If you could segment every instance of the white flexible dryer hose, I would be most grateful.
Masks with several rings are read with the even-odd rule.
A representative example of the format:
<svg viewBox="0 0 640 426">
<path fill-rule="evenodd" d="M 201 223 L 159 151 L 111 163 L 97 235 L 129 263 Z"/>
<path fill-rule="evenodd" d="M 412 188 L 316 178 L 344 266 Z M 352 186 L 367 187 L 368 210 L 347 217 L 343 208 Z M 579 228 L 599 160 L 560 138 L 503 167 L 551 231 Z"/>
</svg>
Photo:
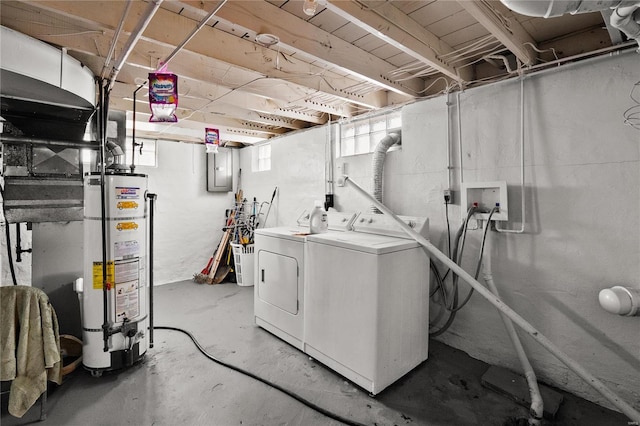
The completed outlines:
<svg viewBox="0 0 640 426">
<path fill-rule="evenodd" d="M 373 154 L 372 162 L 373 176 L 373 196 L 377 201 L 382 202 L 383 172 L 386 154 L 390 147 L 397 143 L 402 139 L 399 133 L 390 133 L 382 138 L 375 148 Z M 371 206 L 371 213 L 381 213 L 375 206 Z"/>
<path fill-rule="evenodd" d="M 506 330 L 511 340 L 518 357 L 528 384 L 531 401 L 529 415 L 530 417 L 528 422 L 530 426 L 540 425 L 544 414 L 544 407 L 542 398 L 537 381 L 536 375 L 523 347 L 513 323 L 505 313 L 499 311 Z M 499 297 L 499 292 L 493 278 L 491 262 L 492 250 L 491 239 L 490 235 L 486 242 L 484 259 L 482 263 L 483 269 L 483 278 L 491 292 L 497 297 Z M 490 222 L 485 225 L 490 226 Z"/>
</svg>

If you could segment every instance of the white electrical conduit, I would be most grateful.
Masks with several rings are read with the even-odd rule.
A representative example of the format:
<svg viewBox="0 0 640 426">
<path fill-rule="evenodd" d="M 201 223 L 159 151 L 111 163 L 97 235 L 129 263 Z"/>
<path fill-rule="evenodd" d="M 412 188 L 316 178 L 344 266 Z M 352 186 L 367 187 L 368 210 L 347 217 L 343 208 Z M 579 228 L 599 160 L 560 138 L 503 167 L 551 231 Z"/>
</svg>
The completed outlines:
<svg viewBox="0 0 640 426">
<path fill-rule="evenodd" d="M 174 58 L 176 54 L 180 52 L 185 45 L 195 36 L 200 29 L 205 26 L 208 21 L 221 9 L 228 0 L 222 0 L 209 14 L 205 16 L 186 38 L 168 55 L 166 59 L 159 64 L 159 70 L 163 66 L 167 64 Z"/>
<path fill-rule="evenodd" d="M 125 62 L 132 51 L 148 25 L 159 8 L 163 0 L 153 0 L 148 5 L 146 10 L 143 15 L 143 17 L 138 23 L 131 34 L 112 70 L 106 90 L 108 92 L 111 90 L 116 78 Z"/>
<path fill-rule="evenodd" d="M 501 55 L 494 54 L 490 54 L 483 57 L 482 59 L 490 59 L 499 60 L 503 62 L 508 73 L 512 73 L 513 71 L 511 68 L 507 58 L 505 56 Z"/>
<path fill-rule="evenodd" d="M 505 313 L 499 311 L 506 330 L 511 340 L 518 357 L 528 384 L 531 401 L 529 416 L 529 425 L 540 425 L 544 413 L 542 396 L 541 396 L 535 373 L 517 333 L 512 321 L 508 317 Z M 484 259 L 482 263 L 483 269 L 483 277 L 489 289 L 496 297 L 500 297 L 497 287 L 493 279 L 491 263 L 491 236 L 489 235 L 486 242 Z M 484 226 L 491 226 L 489 222 Z"/>
<path fill-rule="evenodd" d="M 132 4 L 132 0 L 128 0 L 124 10 L 123 15 L 119 23 L 110 45 L 109 51 L 106 57 L 104 65 L 101 74 L 101 78 L 103 79 L 105 78 L 108 66 L 111 61 L 113 54 L 114 54 L 116 45 L 121 33 L 129 11 Z"/>
<path fill-rule="evenodd" d="M 494 295 L 487 289 L 426 239 L 411 228 L 383 204 L 378 201 L 346 175 L 341 180 L 344 184 L 350 186 L 376 206 L 379 210 L 393 218 L 405 232 L 417 242 L 424 247 L 429 254 L 440 261 L 471 286 L 490 303 L 502 312 L 521 328 L 529 334 L 533 339 L 550 352 L 570 369 L 601 394 L 631 420 L 640 423 L 640 412 L 636 411 L 633 407 L 624 401 L 598 379 L 587 371 L 574 360 L 567 355 L 523 318 L 509 307 L 498 297 Z"/>
<path fill-rule="evenodd" d="M 461 115 L 460 94 L 459 90 L 456 94 L 457 119 L 458 139 L 459 167 L 459 179 L 460 189 L 462 192 L 462 183 L 464 182 L 463 177 L 463 161 L 462 138 L 462 134 Z"/>
<path fill-rule="evenodd" d="M 446 97 L 447 121 L 447 141 L 446 139 L 447 145 L 446 149 L 447 157 L 446 155 L 447 163 L 447 188 L 445 189 L 451 190 L 451 168 L 452 170 L 451 161 L 451 145 L 452 147 L 451 138 L 452 133 L 451 128 L 451 122 L 450 118 L 451 114 L 450 111 L 451 107 L 450 96 L 450 92 L 447 90 Z"/>
<path fill-rule="evenodd" d="M 524 77 L 520 77 L 520 82 L 520 168 L 521 204 L 521 225 L 520 229 L 514 230 L 502 229 L 496 224 L 495 228 L 497 232 L 504 233 L 515 233 L 519 234 L 524 233 L 525 228 L 526 216 L 525 185 L 525 147 L 524 142 L 525 138 L 524 127 L 524 102 L 525 98 L 524 85 Z"/>
<path fill-rule="evenodd" d="M 372 159 L 373 179 L 373 195 L 375 199 L 381 202 L 382 201 L 383 171 L 386 154 L 390 147 L 401 141 L 401 137 L 399 133 L 392 132 L 388 134 L 379 141 L 374 150 Z M 381 213 L 375 206 L 371 206 L 371 213 Z"/>
</svg>

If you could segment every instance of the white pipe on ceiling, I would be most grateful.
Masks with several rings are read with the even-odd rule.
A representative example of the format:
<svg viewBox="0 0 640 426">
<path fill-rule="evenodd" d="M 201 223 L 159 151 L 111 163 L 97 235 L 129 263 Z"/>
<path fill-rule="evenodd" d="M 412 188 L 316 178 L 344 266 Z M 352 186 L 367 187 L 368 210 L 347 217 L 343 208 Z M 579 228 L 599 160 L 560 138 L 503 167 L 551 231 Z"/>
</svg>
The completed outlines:
<svg viewBox="0 0 640 426">
<path fill-rule="evenodd" d="M 129 11 L 132 4 L 132 0 L 128 0 L 124 10 L 123 15 L 119 23 L 110 45 L 109 51 L 106 57 L 104 65 L 101 74 L 101 78 L 105 78 L 107 71 L 108 66 L 111 61 L 113 54 L 114 54 L 116 45 L 121 33 Z"/>
<path fill-rule="evenodd" d="M 114 83 L 117 76 L 128 57 L 130 55 L 138 41 L 142 36 L 143 33 L 164 0 L 154 0 L 149 3 L 143 17 L 139 22 L 131 34 L 117 61 L 112 70 L 107 87 L 107 91 L 110 91 Z"/>
<path fill-rule="evenodd" d="M 201 29 L 205 26 L 208 21 L 221 9 L 228 0 L 222 0 L 210 13 L 205 16 L 186 38 L 175 48 L 173 52 L 168 55 L 166 59 L 159 63 L 159 69 L 163 66 L 169 63 L 182 49 L 197 33 Z"/>
</svg>

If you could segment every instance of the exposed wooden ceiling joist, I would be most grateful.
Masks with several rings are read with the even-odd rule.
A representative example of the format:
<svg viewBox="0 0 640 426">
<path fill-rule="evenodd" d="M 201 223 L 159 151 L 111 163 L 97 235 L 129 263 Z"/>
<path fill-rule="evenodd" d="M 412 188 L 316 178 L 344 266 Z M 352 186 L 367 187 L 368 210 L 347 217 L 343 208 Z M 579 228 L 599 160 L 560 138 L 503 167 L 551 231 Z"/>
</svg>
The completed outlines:
<svg viewBox="0 0 640 426">
<path fill-rule="evenodd" d="M 350 118 L 369 111 L 413 101 L 417 98 L 455 90 L 455 86 L 470 87 L 510 77 L 511 58 L 515 56 L 525 72 L 530 65 L 540 66 L 546 61 L 559 64 L 563 57 L 585 53 L 601 54 L 602 48 L 611 46 L 611 39 L 604 28 L 602 15 L 598 12 L 550 19 L 522 16 L 509 10 L 497 0 L 458 1 L 444 0 L 413 1 L 397 0 L 322 0 L 314 17 L 309 17 L 302 12 L 303 0 L 229 0 L 185 46 L 168 66 L 179 78 L 179 124 L 147 124 L 149 110 L 144 89 L 138 95 L 139 131 L 153 137 L 202 142 L 205 127 L 218 127 L 229 141 L 252 143 L 290 131 L 323 124 L 335 117 Z M 122 15 L 128 0 L 1 0 L 1 25 L 64 49 L 99 76 L 116 31 L 122 20 L 123 31 L 114 47 L 114 56 L 119 57 L 126 42 L 151 0 L 131 0 L 131 9 L 125 20 Z M 133 92 L 164 59 L 185 41 L 205 16 L 218 6 L 220 0 L 167 0 L 161 5 L 123 66 L 111 98 L 113 108 L 131 109 Z M 274 44 L 256 42 L 256 35 L 265 33 L 273 35 Z"/>
<path fill-rule="evenodd" d="M 192 97 L 187 95 L 179 96 L 179 103 L 180 109 L 193 112 L 201 112 L 204 114 L 214 114 L 224 117 L 231 117 L 246 122 L 252 122 L 268 126 L 283 127 L 287 129 L 299 130 L 306 127 L 302 122 L 268 114 L 260 113 L 242 108 L 234 105 L 218 103 L 199 97 Z M 121 98 L 131 97 L 133 93 L 139 86 L 132 84 L 127 84 L 116 82 L 111 92 L 111 96 Z M 146 104 L 148 91 L 143 89 L 138 94 L 136 100 Z M 144 109 L 149 110 L 148 106 Z"/>
<path fill-rule="evenodd" d="M 186 122 L 200 123 L 198 127 L 202 130 L 201 136 L 204 137 L 204 128 L 208 126 L 204 123 L 216 123 L 209 126 L 219 128 L 221 132 L 221 139 L 228 140 L 234 140 L 232 135 L 240 132 L 244 132 L 267 139 L 275 135 L 286 133 L 286 129 L 244 121 L 233 118 L 228 118 L 215 114 L 181 108 L 179 107 L 176 112 L 179 122 L 174 124 L 170 123 L 161 123 L 168 127 L 179 127 L 184 126 Z M 123 111 L 132 111 L 133 107 L 133 100 L 129 98 L 116 97 L 110 100 L 110 105 L 111 109 Z M 147 121 L 150 116 L 147 104 L 143 101 L 139 100 L 137 106 L 137 121 Z"/>
<path fill-rule="evenodd" d="M 408 54 L 417 60 L 431 67 L 437 72 L 441 73 L 453 80 L 460 81 L 471 79 L 471 72 L 468 68 L 457 69 L 439 57 L 454 50 L 433 34 L 428 31 L 389 2 L 373 1 L 368 2 L 349 0 L 327 0 L 327 9 Z"/>
<path fill-rule="evenodd" d="M 254 71 L 266 77 L 278 79 L 330 95 L 371 108 L 379 108 L 386 105 L 386 98 L 383 93 L 355 94 L 349 92 L 349 87 L 356 85 L 358 81 L 339 76 L 325 69 L 291 57 L 279 60 L 277 50 L 265 48 L 255 43 L 210 27 L 206 25 L 187 45 L 181 54 L 192 52 L 210 60 L 214 59 L 240 68 Z M 144 37 L 138 44 L 141 45 L 145 42 L 155 45 L 156 59 L 154 66 L 159 66 L 157 62 L 167 56 L 195 26 L 195 21 L 160 8 L 156 13 L 153 20 L 145 30 Z M 97 2 L 73 1 L 35 1 L 27 3 L 70 17 L 80 17 L 84 20 L 112 31 L 121 19 L 121 7 L 115 7 L 114 3 L 124 6 L 124 2 L 118 1 Z M 139 16 L 145 8 L 144 3 L 136 2 L 131 7 L 130 16 Z M 124 27 L 125 31 L 131 31 L 136 22 L 128 22 Z M 174 70 L 180 60 L 176 59 L 169 65 Z M 212 2 L 211 8 L 218 3 Z M 158 54 L 161 49 L 163 55 Z"/>
<path fill-rule="evenodd" d="M 288 102 L 250 93 L 245 91 L 186 77 L 179 73 L 179 99 L 183 99 L 185 95 L 207 102 L 214 101 L 213 105 L 233 105 L 238 112 L 242 109 L 262 114 L 267 114 L 281 117 L 291 120 L 296 120 L 316 124 L 325 124 L 328 118 L 312 111 L 298 111 L 287 108 Z M 149 68 L 133 65 L 125 65 L 121 71 L 118 79 L 121 83 L 130 85 L 130 92 L 122 93 L 123 97 L 132 97 L 135 89 L 147 79 Z M 75 53 L 75 57 L 92 68 L 90 64 L 95 63 L 97 67 L 101 62 L 102 58 L 82 53 Z"/>
<path fill-rule="evenodd" d="M 537 57 L 537 53 L 535 52 L 536 42 L 515 18 L 512 13 L 498 1 L 491 1 L 487 0 L 479 1 L 460 0 L 458 3 L 467 11 L 522 62 L 526 65 L 530 65 L 535 64 Z"/>
<path fill-rule="evenodd" d="M 410 79 L 400 82 L 394 82 L 386 76 L 395 70 L 394 66 L 343 40 L 269 3 L 261 1 L 230 1 L 219 12 L 217 16 L 258 33 L 268 33 L 276 35 L 284 45 L 302 51 L 307 55 L 317 60 L 355 74 L 361 78 L 374 83 L 385 89 L 404 94 L 411 97 L 416 96 L 424 89 L 424 82 L 418 78 Z M 198 8 L 203 8 L 203 13 L 216 5 L 215 1 L 187 1 L 182 3 Z"/>
</svg>

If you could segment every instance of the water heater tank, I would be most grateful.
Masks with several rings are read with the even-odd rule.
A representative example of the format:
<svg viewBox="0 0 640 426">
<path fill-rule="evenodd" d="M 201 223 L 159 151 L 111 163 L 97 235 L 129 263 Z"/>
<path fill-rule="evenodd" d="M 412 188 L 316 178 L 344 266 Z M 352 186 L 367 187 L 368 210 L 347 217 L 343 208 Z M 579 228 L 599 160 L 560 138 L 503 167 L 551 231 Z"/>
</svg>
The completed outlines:
<svg viewBox="0 0 640 426">
<path fill-rule="evenodd" d="M 107 174 L 105 178 L 106 210 L 105 214 L 106 234 L 107 281 L 108 295 L 106 306 L 107 320 L 111 335 L 108 340 L 108 352 L 104 351 L 103 329 L 104 319 L 102 215 L 100 173 L 90 173 L 85 176 L 84 185 L 85 198 L 84 217 L 84 287 L 82 295 L 83 346 L 83 365 L 97 376 L 103 371 L 129 366 L 141 358 L 147 350 L 147 334 L 149 305 L 148 288 L 147 219 L 145 197 L 147 189 L 147 176 L 139 174 Z"/>
</svg>

